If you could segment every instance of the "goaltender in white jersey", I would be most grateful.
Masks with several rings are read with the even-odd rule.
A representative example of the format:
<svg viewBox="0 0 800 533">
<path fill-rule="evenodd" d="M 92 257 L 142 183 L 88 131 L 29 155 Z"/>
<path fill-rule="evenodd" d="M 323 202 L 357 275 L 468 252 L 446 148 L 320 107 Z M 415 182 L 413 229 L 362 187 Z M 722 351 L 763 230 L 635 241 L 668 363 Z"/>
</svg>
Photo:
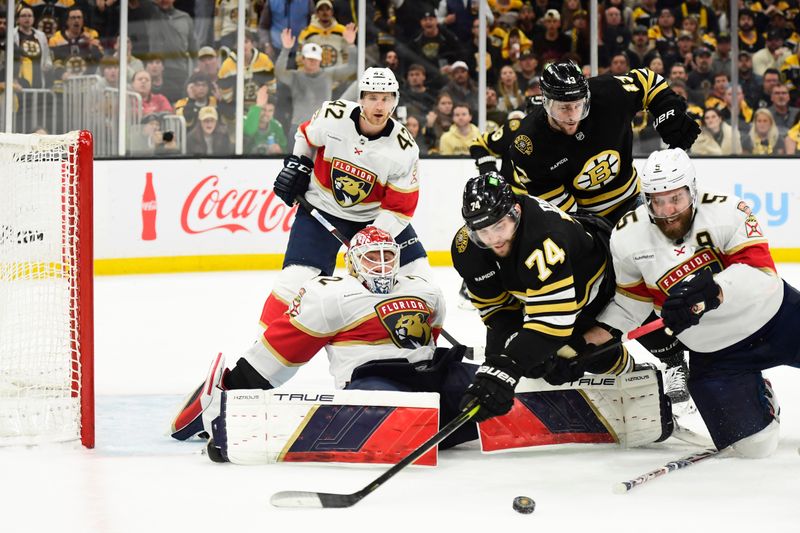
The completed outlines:
<svg viewBox="0 0 800 533">
<path fill-rule="evenodd" d="M 389 294 L 372 293 L 356 277 L 348 276 L 316 277 L 305 284 L 285 315 L 274 321 L 263 334 L 261 355 L 249 359 L 254 368 L 274 386 L 282 385 L 294 375 L 298 368 L 324 348 L 328 355 L 330 373 L 334 376 L 336 388 L 344 388 L 348 383 L 355 368 L 369 362 L 401 357 L 411 363 L 432 360 L 436 340 L 441 329 L 445 313 L 444 297 L 438 287 L 416 276 L 397 276 L 395 285 Z"/>
</svg>

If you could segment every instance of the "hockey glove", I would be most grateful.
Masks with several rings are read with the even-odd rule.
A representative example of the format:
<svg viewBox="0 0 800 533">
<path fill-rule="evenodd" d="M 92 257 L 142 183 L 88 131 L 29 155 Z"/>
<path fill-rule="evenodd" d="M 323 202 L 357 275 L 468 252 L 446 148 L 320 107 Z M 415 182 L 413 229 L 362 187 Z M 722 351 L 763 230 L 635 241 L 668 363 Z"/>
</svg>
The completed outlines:
<svg viewBox="0 0 800 533">
<path fill-rule="evenodd" d="M 558 356 L 554 356 L 550 368 L 543 377 L 546 382 L 552 385 L 561 385 L 565 383 L 569 383 L 575 381 L 584 375 L 584 369 L 580 357 L 566 358 Z M 594 348 L 594 345 L 586 345 L 591 348 Z"/>
<path fill-rule="evenodd" d="M 274 192 L 281 200 L 289 206 L 294 205 L 296 196 L 304 194 L 308 190 L 310 182 L 310 175 L 313 169 L 313 161 L 306 156 L 290 155 L 284 159 L 284 167 L 279 173 L 274 184 Z"/>
<path fill-rule="evenodd" d="M 496 416 L 504 415 L 511 410 L 514 400 L 514 391 L 521 374 L 516 363 L 506 355 L 489 355 L 476 372 L 475 379 L 465 392 L 462 398 L 460 406 L 462 410 L 473 398 L 477 399 L 480 408 L 472 420 L 480 422 Z"/>
<path fill-rule="evenodd" d="M 486 155 L 476 160 L 476 165 L 480 174 L 484 174 L 491 171 L 497 172 L 496 159 L 494 156 Z"/>
<path fill-rule="evenodd" d="M 700 132 L 700 127 L 685 111 L 676 109 L 671 109 L 666 111 L 657 117 L 654 122 L 656 129 L 663 140 L 670 148 L 679 148 L 687 150 L 693 145 Z"/>
<path fill-rule="evenodd" d="M 653 355 L 669 367 L 683 362 L 686 348 L 677 337 L 667 334 L 663 328 L 662 328 L 637 339 L 641 345 L 649 351 Z"/>
<path fill-rule="evenodd" d="M 712 272 L 706 268 L 689 276 L 676 286 L 670 293 L 662 307 L 661 313 L 665 326 L 672 330 L 673 334 L 677 334 L 692 326 L 697 325 L 705 312 L 718 308 L 721 302 L 719 296 L 721 288 L 714 282 Z"/>
</svg>

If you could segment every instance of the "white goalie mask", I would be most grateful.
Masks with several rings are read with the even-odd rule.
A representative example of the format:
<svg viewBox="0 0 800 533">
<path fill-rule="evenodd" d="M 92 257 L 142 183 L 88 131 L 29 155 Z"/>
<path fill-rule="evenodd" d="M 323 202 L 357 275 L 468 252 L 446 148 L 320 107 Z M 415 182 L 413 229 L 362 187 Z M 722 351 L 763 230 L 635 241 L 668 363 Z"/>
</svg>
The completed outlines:
<svg viewBox="0 0 800 533">
<path fill-rule="evenodd" d="M 697 200 L 696 177 L 695 167 L 686 152 L 679 148 L 655 151 L 649 156 L 645 164 L 641 177 L 641 184 L 643 201 L 647 206 L 649 215 L 654 218 L 660 218 L 673 217 L 689 208 L 695 209 Z M 668 215 L 657 204 L 653 194 L 676 191 L 675 197 L 670 196 L 665 199 L 659 198 L 658 202 L 670 201 L 674 203 L 682 202 L 679 206 L 679 210 Z M 686 190 L 685 196 L 681 190 Z"/>
<path fill-rule="evenodd" d="M 357 233 L 353 238 L 348 249 L 346 257 L 348 270 L 350 274 L 360 280 L 367 289 L 376 294 L 389 294 L 394 287 L 399 270 L 400 248 L 389 233 L 374 226 L 368 226 Z"/>
<path fill-rule="evenodd" d="M 394 104 L 389 114 L 391 117 L 399 102 L 399 85 L 392 70 L 388 68 L 372 67 L 368 67 L 364 72 L 359 82 L 359 103 L 363 97 L 364 93 L 390 93 L 394 95 Z"/>
</svg>

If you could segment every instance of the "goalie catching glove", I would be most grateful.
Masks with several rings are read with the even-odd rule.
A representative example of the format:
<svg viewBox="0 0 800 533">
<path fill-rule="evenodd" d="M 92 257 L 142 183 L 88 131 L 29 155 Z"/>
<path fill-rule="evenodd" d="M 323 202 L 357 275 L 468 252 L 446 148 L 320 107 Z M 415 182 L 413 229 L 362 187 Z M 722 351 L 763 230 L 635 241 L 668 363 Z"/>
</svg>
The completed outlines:
<svg viewBox="0 0 800 533">
<path fill-rule="evenodd" d="M 310 182 L 310 176 L 313 169 L 313 161 L 308 157 L 303 155 L 299 156 L 291 155 L 284 159 L 284 166 L 276 178 L 274 185 L 274 192 L 281 200 L 289 206 L 293 206 L 295 202 L 296 197 L 302 195 L 308 190 Z"/>
<path fill-rule="evenodd" d="M 691 275 L 686 278 L 673 289 L 662 306 L 661 315 L 665 324 L 675 335 L 699 323 L 700 319 L 705 312 L 718 308 L 721 304 L 720 295 L 720 288 L 714 281 L 712 272 L 706 268 L 699 272 Z"/>
</svg>

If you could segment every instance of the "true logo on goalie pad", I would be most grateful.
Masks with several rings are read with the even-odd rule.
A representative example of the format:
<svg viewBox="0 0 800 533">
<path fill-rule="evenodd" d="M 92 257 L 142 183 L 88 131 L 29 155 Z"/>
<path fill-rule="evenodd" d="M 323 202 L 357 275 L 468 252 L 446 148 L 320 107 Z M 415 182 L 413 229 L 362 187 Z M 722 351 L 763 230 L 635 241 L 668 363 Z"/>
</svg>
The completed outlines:
<svg viewBox="0 0 800 533">
<path fill-rule="evenodd" d="M 389 333 L 392 340 L 395 345 L 402 348 L 412 349 L 427 345 L 431 339 L 431 327 L 429 323 L 432 312 L 425 302 L 421 299 L 417 298 L 402 297 L 383 301 L 376 305 L 375 309 L 379 319 Z"/>
</svg>

